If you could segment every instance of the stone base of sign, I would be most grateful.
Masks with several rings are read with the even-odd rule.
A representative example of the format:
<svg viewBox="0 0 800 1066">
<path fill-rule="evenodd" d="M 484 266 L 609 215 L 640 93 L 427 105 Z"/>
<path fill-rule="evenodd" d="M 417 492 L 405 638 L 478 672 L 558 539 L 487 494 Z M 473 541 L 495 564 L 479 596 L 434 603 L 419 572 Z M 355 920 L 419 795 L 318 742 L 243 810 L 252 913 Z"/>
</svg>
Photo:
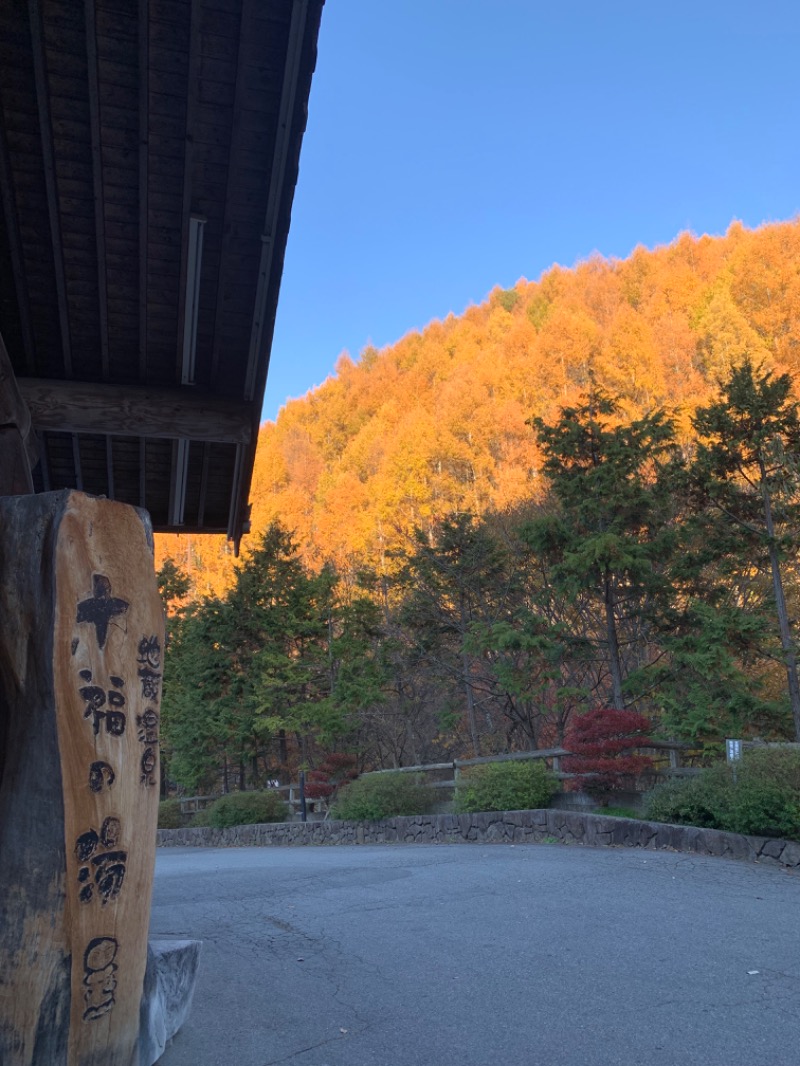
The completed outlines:
<svg viewBox="0 0 800 1066">
<path fill-rule="evenodd" d="M 201 942 L 194 940 L 150 940 L 149 945 L 147 967 L 141 1009 L 139 1056 L 139 1066 L 153 1066 L 163 1054 L 167 1044 L 184 1024 L 191 1008 L 199 961 Z"/>
<path fill-rule="evenodd" d="M 147 514 L 133 507 L 68 491 L 0 498 L 0 1062 L 5 1066 L 138 1066 L 139 1020 L 145 974 L 158 802 L 159 711 L 164 613 L 154 573 L 152 531 Z"/>
</svg>

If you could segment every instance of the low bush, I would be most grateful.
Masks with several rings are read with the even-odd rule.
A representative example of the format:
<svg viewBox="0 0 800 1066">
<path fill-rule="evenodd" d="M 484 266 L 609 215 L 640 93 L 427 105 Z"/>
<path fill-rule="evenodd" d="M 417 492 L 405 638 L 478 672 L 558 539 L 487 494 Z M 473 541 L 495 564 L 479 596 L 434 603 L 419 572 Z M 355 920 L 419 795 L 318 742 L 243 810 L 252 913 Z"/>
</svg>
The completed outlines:
<svg viewBox="0 0 800 1066">
<path fill-rule="evenodd" d="M 489 811 L 523 810 L 547 807 L 551 798 L 557 787 L 555 779 L 547 770 L 543 762 L 530 760 L 490 763 L 463 771 L 455 799 L 455 810 L 467 813 Z"/>
<path fill-rule="evenodd" d="M 425 782 L 421 775 L 401 773 L 380 773 L 363 776 L 341 788 L 331 813 L 334 818 L 343 820 L 372 821 L 395 816 L 422 814 L 430 811 L 436 799 L 434 790 Z"/>
<path fill-rule="evenodd" d="M 195 811 L 191 816 L 189 823 L 189 827 L 206 827 L 210 825 L 210 807 L 209 807 Z"/>
<path fill-rule="evenodd" d="M 158 829 L 173 829 L 182 828 L 185 823 L 181 810 L 180 800 L 176 798 L 170 798 L 159 802 L 158 819 Z"/>
<path fill-rule="evenodd" d="M 744 757 L 736 764 L 721 763 L 706 770 L 695 777 L 670 781 L 656 788 L 646 800 L 645 816 L 652 820 L 714 828 L 740 833 L 800 840 L 800 749 L 761 748 L 745 750 Z"/>
<path fill-rule="evenodd" d="M 287 821 L 289 814 L 288 806 L 276 791 L 266 791 L 239 792 L 231 793 L 220 797 L 204 812 L 198 812 L 208 816 L 208 825 L 217 828 L 225 828 L 235 826 Z M 197 821 L 193 824 L 203 824 Z"/>
<path fill-rule="evenodd" d="M 714 789 L 710 788 L 704 774 L 694 777 L 672 779 L 658 786 L 646 797 L 644 805 L 644 816 L 648 820 L 677 824 L 685 824 L 708 828 L 718 827 L 715 809 Z"/>
</svg>

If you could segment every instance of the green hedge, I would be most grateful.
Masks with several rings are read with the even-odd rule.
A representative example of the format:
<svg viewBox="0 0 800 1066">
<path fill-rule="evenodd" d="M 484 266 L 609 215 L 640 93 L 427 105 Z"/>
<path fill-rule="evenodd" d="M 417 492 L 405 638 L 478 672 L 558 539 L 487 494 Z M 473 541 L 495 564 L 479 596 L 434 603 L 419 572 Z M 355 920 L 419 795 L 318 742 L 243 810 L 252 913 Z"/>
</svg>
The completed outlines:
<svg viewBox="0 0 800 1066">
<path fill-rule="evenodd" d="M 745 750 L 742 760 L 734 764 L 720 763 L 694 777 L 669 781 L 655 789 L 646 800 L 644 814 L 651 820 L 713 828 L 740 833 L 800 840 L 800 749 L 761 748 Z"/>
<path fill-rule="evenodd" d="M 488 763 L 462 772 L 455 798 L 456 811 L 467 813 L 493 811 L 538 809 L 548 806 L 551 797 L 557 788 L 556 780 L 547 770 L 542 760 Z"/>
<path fill-rule="evenodd" d="M 342 820 L 371 821 L 397 816 L 427 813 L 431 810 L 436 800 L 435 792 L 424 780 L 421 775 L 400 773 L 380 773 L 361 777 L 341 789 L 331 812 L 333 818 Z"/>
<path fill-rule="evenodd" d="M 206 811 L 198 813 L 204 816 L 194 821 L 194 825 L 207 824 L 216 828 L 224 828 L 243 825 L 279 822 L 288 820 L 289 814 L 288 806 L 276 791 L 235 792 L 222 796 Z"/>
<path fill-rule="evenodd" d="M 181 810 L 180 800 L 177 798 L 170 798 L 159 802 L 158 821 L 158 829 L 173 829 L 182 828 L 185 823 Z"/>
</svg>

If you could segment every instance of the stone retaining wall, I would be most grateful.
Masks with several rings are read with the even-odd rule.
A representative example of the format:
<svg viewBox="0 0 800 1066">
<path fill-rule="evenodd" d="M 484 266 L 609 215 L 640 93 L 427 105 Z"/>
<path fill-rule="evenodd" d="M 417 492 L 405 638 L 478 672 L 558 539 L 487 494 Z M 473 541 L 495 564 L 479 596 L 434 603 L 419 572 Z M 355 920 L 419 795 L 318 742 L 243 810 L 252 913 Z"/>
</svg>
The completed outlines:
<svg viewBox="0 0 800 1066">
<path fill-rule="evenodd" d="M 427 815 L 390 818 L 375 822 L 349 822 L 339 821 L 263 824 L 220 829 L 205 827 L 158 830 L 158 846 L 225 847 L 230 846 L 373 844 L 396 843 L 531 843 L 542 842 L 663 849 L 800 868 L 800 843 L 692 827 L 550 809 L 528 811 Z"/>
</svg>

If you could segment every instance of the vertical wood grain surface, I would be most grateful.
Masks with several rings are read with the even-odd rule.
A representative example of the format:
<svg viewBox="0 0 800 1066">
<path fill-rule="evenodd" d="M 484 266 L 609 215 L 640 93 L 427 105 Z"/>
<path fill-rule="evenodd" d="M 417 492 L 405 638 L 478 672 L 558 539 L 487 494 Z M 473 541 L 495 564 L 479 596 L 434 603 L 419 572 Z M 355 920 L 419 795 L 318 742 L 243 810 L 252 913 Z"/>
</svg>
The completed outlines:
<svg viewBox="0 0 800 1066">
<path fill-rule="evenodd" d="M 145 970 L 158 798 L 158 744 L 163 646 L 163 615 L 154 573 L 149 526 L 141 513 L 128 506 L 69 491 L 0 502 L 0 564 L 3 574 L 0 602 L 0 665 L 3 683 L 0 724 L 6 732 L 7 756 L 0 780 L 0 865 L 0 893 L 0 911 L 6 948 L 0 948 L 0 1060 L 6 1066 L 130 1066 L 138 1064 L 139 1011 Z"/>
</svg>

